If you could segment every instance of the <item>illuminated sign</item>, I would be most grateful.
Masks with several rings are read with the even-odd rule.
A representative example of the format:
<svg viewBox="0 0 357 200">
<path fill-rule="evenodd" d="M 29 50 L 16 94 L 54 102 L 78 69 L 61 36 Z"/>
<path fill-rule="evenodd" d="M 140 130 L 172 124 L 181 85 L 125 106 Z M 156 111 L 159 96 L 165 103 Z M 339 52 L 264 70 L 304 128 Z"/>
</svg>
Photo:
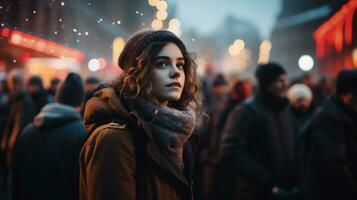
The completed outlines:
<svg viewBox="0 0 357 200">
<path fill-rule="evenodd" d="M 338 12 L 327 21 L 320 26 L 314 33 L 314 38 L 316 42 L 317 46 L 316 51 L 318 57 L 322 58 L 331 53 L 334 48 L 336 52 L 341 52 L 344 45 L 350 45 L 352 42 L 353 32 L 352 34 L 353 24 L 353 19 L 355 11 L 357 7 L 357 0 L 351 0 L 344 5 Z"/>
<path fill-rule="evenodd" d="M 61 58 L 70 59 L 74 60 L 78 62 L 82 62 L 85 57 L 84 53 L 78 50 L 71 48 L 65 46 L 60 44 L 37 37 L 18 31 L 11 31 L 7 28 L 3 28 L 0 34 L 4 37 L 8 37 L 9 39 L 9 43 L 13 45 L 18 46 L 25 48 L 34 50 L 45 54 L 50 55 Z"/>
</svg>

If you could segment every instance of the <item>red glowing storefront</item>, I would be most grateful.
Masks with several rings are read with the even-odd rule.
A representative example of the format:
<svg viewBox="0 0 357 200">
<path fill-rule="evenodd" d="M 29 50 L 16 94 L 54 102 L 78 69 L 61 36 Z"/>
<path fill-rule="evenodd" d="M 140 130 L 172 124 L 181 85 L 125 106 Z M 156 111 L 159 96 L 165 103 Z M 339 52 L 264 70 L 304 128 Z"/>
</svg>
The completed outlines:
<svg viewBox="0 0 357 200">
<path fill-rule="evenodd" d="M 345 4 L 329 19 L 318 28 L 314 33 L 314 37 L 316 44 L 316 53 L 318 61 L 319 67 L 319 72 L 326 75 L 334 76 L 342 69 L 357 68 L 357 16 L 356 12 L 357 6 L 357 0 L 350 0 Z"/>
<path fill-rule="evenodd" d="M 51 78 L 56 77 L 63 79 L 70 70 L 81 74 L 81 64 L 85 57 L 84 53 L 78 50 L 47 40 L 19 31 L 6 28 L 0 29 L 0 71 L 7 71 L 15 67 L 22 67 L 30 75 L 36 74 L 42 76 L 45 86 L 49 83 Z"/>
</svg>

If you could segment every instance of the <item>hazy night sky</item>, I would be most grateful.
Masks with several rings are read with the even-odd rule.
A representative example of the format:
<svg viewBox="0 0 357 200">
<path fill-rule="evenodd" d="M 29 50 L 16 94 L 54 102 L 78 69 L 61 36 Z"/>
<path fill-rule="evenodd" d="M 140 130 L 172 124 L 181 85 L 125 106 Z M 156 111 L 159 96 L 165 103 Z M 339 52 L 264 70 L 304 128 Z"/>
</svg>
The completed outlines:
<svg viewBox="0 0 357 200">
<path fill-rule="evenodd" d="M 177 16 L 182 22 L 182 26 L 184 30 L 189 30 L 193 28 L 202 34 L 208 34 L 212 31 L 229 15 L 249 21 L 258 28 L 262 37 L 267 38 L 269 37 L 281 8 L 282 0 L 177 0 Z"/>
</svg>

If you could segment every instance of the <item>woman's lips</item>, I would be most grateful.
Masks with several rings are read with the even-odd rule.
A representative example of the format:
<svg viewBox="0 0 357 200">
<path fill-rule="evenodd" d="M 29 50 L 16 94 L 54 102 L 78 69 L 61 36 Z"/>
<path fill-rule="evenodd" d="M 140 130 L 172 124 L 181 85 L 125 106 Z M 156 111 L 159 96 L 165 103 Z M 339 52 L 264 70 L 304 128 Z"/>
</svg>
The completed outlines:
<svg viewBox="0 0 357 200">
<path fill-rule="evenodd" d="M 178 82 L 172 82 L 174 83 L 167 84 L 166 87 L 176 87 L 181 88 L 181 84 Z"/>
</svg>

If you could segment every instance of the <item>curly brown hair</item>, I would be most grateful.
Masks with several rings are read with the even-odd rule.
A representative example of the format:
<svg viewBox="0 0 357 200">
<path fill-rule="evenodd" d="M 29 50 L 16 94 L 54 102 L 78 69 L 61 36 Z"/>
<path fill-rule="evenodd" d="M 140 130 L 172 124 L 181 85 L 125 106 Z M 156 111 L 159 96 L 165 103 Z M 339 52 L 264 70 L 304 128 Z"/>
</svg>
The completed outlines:
<svg viewBox="0 0 357 200">
<path fill-rule="evenodd" d="M 155 58 L 164 47 L 171 42 L 161 41 L 153 42 L 146 47 L 135 59 L 135 63 L 134 63 L 125 70 L 123 75 L 121 79 L 117 82 L 118 95 L 122 97 L 129 98 L 134 98 L 141 97 L 158 103 L 154 96 L 152 96 L 152 83 L 150 78 L 154 64 Z M 198 99 L 199 82 L 198 82 L 196 73 L 197 69 L 197 65 L 194 60 L 194 54 L 187 52 L 185 48 L 180 47 L 180 45 L 177 45 L 182 53 L 185 62 L 184 68 L 185 78 L 185 82 L 182 94 L 179 100 L 171 102 L 170 101 L 168 105 L 175 108 L 183 108 L 194 102 L 195 111 L 199 111 L 201 107 L 201 103 Z"/>
</svg>

